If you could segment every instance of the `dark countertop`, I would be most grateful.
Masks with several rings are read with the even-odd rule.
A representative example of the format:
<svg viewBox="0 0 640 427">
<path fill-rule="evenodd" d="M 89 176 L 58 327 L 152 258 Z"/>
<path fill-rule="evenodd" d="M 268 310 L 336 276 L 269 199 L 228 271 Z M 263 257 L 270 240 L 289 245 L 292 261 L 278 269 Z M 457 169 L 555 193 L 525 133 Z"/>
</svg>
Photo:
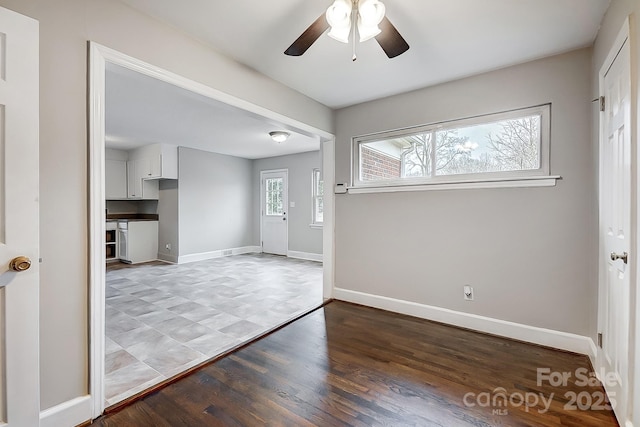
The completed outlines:
<svg viewBox="0 0 640 427">
<path fill-rule="evenodd" d="M 133 214 L 116 213 L 112 214 L 107 214 L 106 217 L 107 221 L 127 220 L 144 221 L 157 221 L 159 218 L 158 214 Z"/>
</svg>

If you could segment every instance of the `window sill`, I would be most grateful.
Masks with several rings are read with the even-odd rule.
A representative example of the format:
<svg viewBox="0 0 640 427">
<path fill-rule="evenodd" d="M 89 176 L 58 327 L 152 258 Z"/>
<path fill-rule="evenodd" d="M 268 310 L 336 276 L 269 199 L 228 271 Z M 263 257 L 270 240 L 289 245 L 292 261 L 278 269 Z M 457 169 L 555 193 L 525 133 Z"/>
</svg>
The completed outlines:
<svg viewBox="0 0 640 427">
<path fill-rule="evenodd" d="M 494 180 L 472 181 L 444 182 L 440 182 L 424 184 L 400 185 L 389 185 L 369 186 L 349 187 L 346 192 L 349 194 L 385 193 L 392 192 L 422 191 L 437 190 L 464 189 L 512 188 L 537 187 L 544 187 L 555 186 L 558 179 L 562 179 L 561 176 L 535 176 L 533 177 L 522 177 L 508 180 L 502 179 Z"/>
<path fill-rule="evenodd" d="M 313 229 L 322 229 L 323 227 L 323 225 L 321 224 L 310 224 L 309 227 Z"/>
</svg>

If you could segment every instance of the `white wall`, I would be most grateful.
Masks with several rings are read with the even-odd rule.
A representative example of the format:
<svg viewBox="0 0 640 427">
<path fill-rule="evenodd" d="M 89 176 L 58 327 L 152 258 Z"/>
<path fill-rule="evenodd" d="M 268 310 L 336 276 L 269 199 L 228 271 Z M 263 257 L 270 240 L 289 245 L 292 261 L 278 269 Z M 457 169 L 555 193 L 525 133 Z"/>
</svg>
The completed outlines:
<svg viewBox="0 0 640 427">
<path fill-rule="evenodd" d="M 254 245 L 253 234 L 253 177 L 252 160 L 182 147 L 179 147 L 179 189 L 178 193 L 179 207 L 179 237 L 180 241 L 179 256 L 183 256 Z"/>
<path fill-rule="evenodd" d="M 552 103 L 551 174 L 563 176 L 556 187 L 455 190 L 376 194 L 336 195 L 336 287 L 587 336 L 595 336 L 597 287 L 596 272 L 596 201 L 594 193 L 594 163 L 590 140 L 590 84 L 591 50 L 584 49 L 565 54 L 343 109 L 336 112 L 336 182 L 350 182 L 350 143 L 353 136 L 548 103 Z M 466 283 L 475 287 L 475 302 L 464 302 L 462 288 Z"/>
<path fill-rule="evenodd" d="M 116 0 L 0 0 L 0 5 L 40 20 L 40 160 L 41 275 L 41 408 L 45 409 L 88 393 L 88 293 L 87 158 L 87 40 L 91 40 L 300 121 L 327 131 L 332 131 L 332 114 L 331 110 L 291 89 L 229 59 L 203 44 L 128 7 Z M 64 250 L 60 250 L 60 242 L 64 242 Z"/>
<path fill-rule="evenodd" d="M 309 227 L 312 221 L 312 169 L 321 167 L 320 151 L 310 152 L 255 160 L 253 166 L 254 175 L 253 179 L 254 185 L 253 197 L 255 206 L 254 227 L 254 241 L 260 242 L 260 171 L 279 169 L 288 169 L 289 193 L 289 202 L 295 202 L 296 206 L 288 209 L 288 222 L 289 250 L 314 254 L 322 254 L 322 229 Z"/>
</svg>

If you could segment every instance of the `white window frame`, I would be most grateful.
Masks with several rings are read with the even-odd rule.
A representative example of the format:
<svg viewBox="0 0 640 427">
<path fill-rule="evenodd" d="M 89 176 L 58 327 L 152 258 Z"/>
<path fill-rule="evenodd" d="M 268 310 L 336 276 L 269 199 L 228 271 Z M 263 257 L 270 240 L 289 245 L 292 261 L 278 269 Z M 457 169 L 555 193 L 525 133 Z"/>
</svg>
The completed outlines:
<svg viewBox="0 0 640 427">
<path fill-rule="evenodd" d="M 548 186 L 555 185 L 555 181 L 561 177 L 550 175 L 550 133 L 551 103 L 542 105 L 454 120 L 359 136 L 352 138 L 352 181 L 348 192 L 353 193 L 424 190 L 431 189 L 456 188 L 519 187 L 540 186 Z M 364 143 L 448 129 L 453 129 L 526 117 L 540 114 L 540 160 L 538 169 L 434 176 L 430 177 L 418 177 L 373 181 L 361 181 L 360 161 L 361 145 Z"/>
<path fill-rule="evenodd" d="M 318 181 L 322 181 L 322 174 L 319 168 L 314 168 L 312 171 L 311 184 L 312 182 L 311 196 L 312 194 L 311 218 L 311 222 L 310 227 L 315 228 L 323 228 L 323 221 L 317 221 L 316 210 L 316 199 L 319 197 L 317 193 L 317 185 Z M 324 191 L 323 194 L 322 198 L 324 198 Z"/>
</svg>

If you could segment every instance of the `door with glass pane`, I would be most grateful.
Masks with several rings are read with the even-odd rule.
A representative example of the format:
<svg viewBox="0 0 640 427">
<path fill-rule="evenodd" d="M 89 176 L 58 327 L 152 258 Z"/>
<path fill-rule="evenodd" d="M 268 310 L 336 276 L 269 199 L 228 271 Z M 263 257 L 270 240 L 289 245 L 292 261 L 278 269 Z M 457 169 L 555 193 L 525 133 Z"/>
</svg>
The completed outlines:
<svg viewBox="0 0 640 427">
<path fill-rule="evenodd" d="M 287 255 L 288 247 L 288 223 L 287 219 L 288 203 L 288 175 L 287 170 L 277 170 L 273 171 L 261 171 L 261 226 L 262 252 L 279 255 Z"/>
</svg>

